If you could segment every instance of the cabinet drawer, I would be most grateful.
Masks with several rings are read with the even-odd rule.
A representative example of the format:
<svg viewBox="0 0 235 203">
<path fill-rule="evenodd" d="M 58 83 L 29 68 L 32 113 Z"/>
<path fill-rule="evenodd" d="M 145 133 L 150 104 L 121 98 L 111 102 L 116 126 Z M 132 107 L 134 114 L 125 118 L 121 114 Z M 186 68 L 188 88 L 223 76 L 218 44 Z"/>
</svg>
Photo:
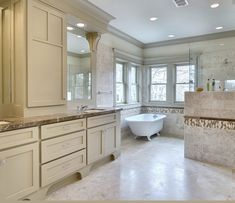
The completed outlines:
<svg viewBox="0 0 235 203">
<path fill-rule="evenodd" d="M 116 121 L 116 114 L 109 114 L 105 115 L 99 116 L 88 118 L 87 120 L 88 124 L 87 122 L 87 127 L 90 128 L 106 124 L 111 123 Z"/>
<path fill-rule="evenodd" d="M 78 119 L 80 120 L 76 120 L 65 122 L 53 124 L 45 125 L 41 127 L 41 138 L 44 139 L 55 137 L 57 136 L 66 134 L 78 131 L 85 130 L 86 128 L 86 119 Z"/>
<path fill-rule="evenodd" d="M 77 132 L 72 134 L 57 138 L 45 141 L 42 141 L 41 146 L 41 162 L 44 163 L 48 162 L 61 157 L 72 153 L 82 149 L 86 148 L 86 131 L 81 131 L 83 132 Z"/>
<path fill-rule="evenodd" d="M 78 152 L 60 159 L 44 165 L 42 166 L 41 167 L 42 176 L 41 177 L 41 186 L 43 187 L 56 181 L 86 166 L 86 150 L 81 150 L 83 151 Z"/>
<path fill-rule="evenodd" d="M 18 146 L 24 144 L 32 143 L 33 142 L 38 141 L 39 137 L 39 131 L 37 127 L 33 128 L 30 128 L 19 130 L 12 131 L 8 132 L 0 133 L 0 150 L 12 147 Z"/>
</svg>

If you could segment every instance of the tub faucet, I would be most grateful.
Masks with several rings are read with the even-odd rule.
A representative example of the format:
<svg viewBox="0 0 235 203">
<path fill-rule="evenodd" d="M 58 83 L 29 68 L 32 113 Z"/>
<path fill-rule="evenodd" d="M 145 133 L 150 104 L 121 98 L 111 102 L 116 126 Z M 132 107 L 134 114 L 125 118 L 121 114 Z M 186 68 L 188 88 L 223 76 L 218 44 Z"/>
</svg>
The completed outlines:
<svg viewBox="0 0 235 203">
<path fill-rule="evenodd" d="M 84 113 L 84 110 L 85 112 L 88 108 L 88 105 L 82 105 L 77 107 L 77 111 L 80 113 Z"/>
<path fill-rule="evenodd" d="M 153 115 L 154 120 L 155 119 L 158 118 L 158 115 L 154 114 L 156 115 Z"/>
</svg>

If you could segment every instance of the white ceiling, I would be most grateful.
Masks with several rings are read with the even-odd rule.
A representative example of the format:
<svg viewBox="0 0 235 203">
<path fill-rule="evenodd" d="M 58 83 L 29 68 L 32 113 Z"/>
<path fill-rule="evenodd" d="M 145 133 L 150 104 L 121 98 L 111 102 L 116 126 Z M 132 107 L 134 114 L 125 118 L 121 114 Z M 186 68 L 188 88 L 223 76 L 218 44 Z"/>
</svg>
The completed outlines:
<svg viewBox="0 0 235 203">
<path fill-rule="evenodd" d="M 140 41 L 145 44 L 164 41 L 172 39 L 177 39 L 197 36 L 228 31 L 235 30 L 235 5 L 233 0 L 189 0 L 189 6 L 180 8 L 176 7 L 172 0 L 88 0 L 101 9 L 115 17 L 115 20 L 111 21 L 110 25 Z M 215 3 L 220 3 L 219 7 L 215 9 L 210 9 L 210 4 Z M 149 22 L 149 17 L 158 17 L 158 20 L 154 22 Z M 223 26 L 225 28 L 221 30 L 214 29 L 219 26 Z M 175 35 L 175 38 L 169 38 L 170 33 L 171 34 Z"/>
</svg>

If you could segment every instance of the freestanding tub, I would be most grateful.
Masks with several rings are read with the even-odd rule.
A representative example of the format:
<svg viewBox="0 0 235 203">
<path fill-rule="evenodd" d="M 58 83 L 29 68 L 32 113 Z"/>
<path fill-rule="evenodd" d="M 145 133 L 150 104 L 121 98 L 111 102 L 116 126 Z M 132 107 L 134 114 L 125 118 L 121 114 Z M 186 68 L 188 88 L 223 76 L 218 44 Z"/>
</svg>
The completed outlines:
<svg viewBox="0 0 235 203">
<path fill-rule="evenodd" d="M 151 136 L 155 134 L 161 135 L 160 134 L 160 132 L 163 128 L 163 122 L 165 117 L 166 119 L 166 116 L 161 114 L 142 114 L 130 117 L 129 117 L 125 119 L 132 132 L 136 137 L 136 138 L 140 136 L 145 136 L 147 137 L 150 142 L 151 140 Z"/>
</svg>

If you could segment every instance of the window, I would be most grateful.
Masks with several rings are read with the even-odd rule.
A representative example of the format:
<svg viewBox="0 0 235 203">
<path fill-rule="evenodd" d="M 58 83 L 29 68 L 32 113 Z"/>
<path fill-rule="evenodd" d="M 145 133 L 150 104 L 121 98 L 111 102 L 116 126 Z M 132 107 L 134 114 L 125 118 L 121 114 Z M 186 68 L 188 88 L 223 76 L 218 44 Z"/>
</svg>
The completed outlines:
<svg viewBox="0 0 235 203">
<path fill-rule="evenodd" d="M 130 97 L 132 103 L 138 102 L 139 98 L 138 87 L 138 72 L 137 67 L 133 66 L 132 65 L 130 73 L 131 85 L 130 95 L 131 99 Z"/>
<path fill-rule="evenodd" d="M 167 67 L 154 67 L 150 68 L 150 101 L 157 101 L 162 102 L 166 101 L 167 97 Z"/>
<path fill-rule="evenodd" d="M 175 101 L 178 102 L 184 102 L 185 98 L 184 97 L 185 92 L 188 91 L 194 91 L 195 89 L 195 66 L 193 65 L 176 65 L 176 82 L 175 97 Z"/>
<path fill-rule="evenodd" d="M 116 66 L 116 102 L 120 104 L 123 103 L 125 103 L 125 85 L 124 80 L 125 82 L 124 77 L 124 64 L 121 63 L 117 63 Z"/>
</svg>

